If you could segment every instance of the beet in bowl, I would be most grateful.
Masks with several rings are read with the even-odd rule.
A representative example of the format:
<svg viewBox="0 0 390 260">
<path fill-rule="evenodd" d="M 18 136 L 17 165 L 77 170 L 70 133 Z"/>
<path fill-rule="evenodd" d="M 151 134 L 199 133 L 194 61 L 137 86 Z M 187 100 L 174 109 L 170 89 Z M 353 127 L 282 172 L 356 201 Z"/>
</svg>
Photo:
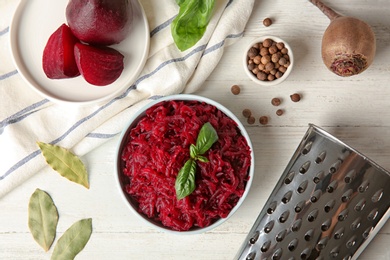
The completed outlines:
<svg viewBox="0 0 390 260">
<path fill-rule="evenodd" d="M 201 233 L 212 229 L 226 221 L 240 206 L 248 193 L 252 182 L 254 171 L 254 157 L 251 141 L 245 129 L 238 119 L 227 108 L 212 100 L 200 96 L 183 94 L 165 97 L 151 102 L 136 113 L 122 132 L 117 150 L 117 179 L 123 196 L 133 212 L 147 222 L 162 231 L 177 233 Z"/>
</svg>

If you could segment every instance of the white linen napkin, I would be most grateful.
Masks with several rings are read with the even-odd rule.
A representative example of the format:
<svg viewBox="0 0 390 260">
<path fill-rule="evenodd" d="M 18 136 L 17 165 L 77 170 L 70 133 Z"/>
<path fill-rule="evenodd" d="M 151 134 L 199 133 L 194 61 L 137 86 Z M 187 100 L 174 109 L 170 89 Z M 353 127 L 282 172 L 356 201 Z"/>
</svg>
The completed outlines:
<svg viewBox="0 0 390 260">
<path fill-rule="evenodd" d="M 214 69 L 223 54 L 225 47 L 235 42 L 243 35 L 244 29 L 253 8 L 254 0 L 216 0 L 216 4 L 212 18 L 203 37 L 195 46 L 184 52 L 180 52 L 175 45 L 171 36 L 170 24 L 178 12 L 179 8 L 175 0 L 144 0 L 140 1 L 145 11 L 149 23 L 150 35 L 150 53 L 145 66 L 138 79 L 124 93 L 113 99 L 101 104 L 78 107 L 73 107 L 56 104 L 42 97 L 29 88 L 13 65 L 9 44 L 9 27 L 12 16 L 20 0 L 1 0 L 0 5 L 0 142 L 0 198 L 46 166 L 44 159 L 36 143 L 38 141 L 55 144 L 69 149 L 77 155 L 82 156 L 119 133 L 134 112 L 151 100 L 164 96 L 181 93 L 192 93 L 198 89 Z"/>
</svg>

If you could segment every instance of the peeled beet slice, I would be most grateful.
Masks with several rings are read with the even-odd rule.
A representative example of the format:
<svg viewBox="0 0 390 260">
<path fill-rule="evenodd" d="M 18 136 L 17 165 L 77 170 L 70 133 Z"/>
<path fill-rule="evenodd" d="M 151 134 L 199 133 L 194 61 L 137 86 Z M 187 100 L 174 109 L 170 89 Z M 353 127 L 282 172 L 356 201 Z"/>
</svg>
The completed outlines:
<svg viewBox="0 0 390 260">
<path fill-rule="evenodd" d="M 121 74 L 123 70 L 124 66 L 123 60 L 124 56 L 118 51 L 112 48 L 108 47 L 98 47 L 84 44 L 80 43 L 76 43 L 74 47 L 74 53 L 77 65 L 80 72 L 87 82 L 94 85 L 99 86 L 104 86 L 113 83 Z"/>
<path fill-rule="evenodd" d="M 75 77 L 80 75 L 75 59 L 74 54 L 74 45 L 79 41 L 72 33 L 70 29 L 66 24 L 62 24 L 49 38 L 43 52 L 42 63 L 43 68 L 44 72 L 48 78 L 53 79 L 59 79 Z"/>
</svg>

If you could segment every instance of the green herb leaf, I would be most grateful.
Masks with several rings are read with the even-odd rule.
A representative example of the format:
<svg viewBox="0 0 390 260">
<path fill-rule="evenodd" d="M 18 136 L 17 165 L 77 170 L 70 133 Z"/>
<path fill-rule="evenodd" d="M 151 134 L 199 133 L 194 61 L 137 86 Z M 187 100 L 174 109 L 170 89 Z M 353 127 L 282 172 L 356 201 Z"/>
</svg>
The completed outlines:
<svg viewBox="0 0 390 260">
<path fill-rule="evenodd" d="M 37 142 L 40 149 L 48 164 L 49 165 L 62 176 L 73 182 L 80 184 L 89 189 L 88 174 L 84 165 L 82 161 L 75 155 L 68 150 L 59 146 L 49 144 L 41 142 Z"/>
<path fill-rule="evenodd" d="M 198 153 L 197 148 L 194 144 L 191 144 L 190 147 L 190 157 L 193 159 L 195 159 Z"/>
<path fill-rule="evenodd" d="M 216 131 L 213 127 L 209 122 L 206 122 L 202 127 L 198 135 L 196 145 L 197 150 L 199 155 L 202 155 L 209 150 L 214 143 L 218 140 L 218 136 Z"/>
<path fill-rule="evenodd" d="M 176 17 L 172 22 L 171 27 L 171 32 L 175 43 L 178 48 L 182 51 L 184 51 L 196 44 L 203 36 L 205 32 L 211 18 L 215 4 L 215 0 L 175 0 L 180 7 L 179 13 Z"/>
<path fill-rule="evenodd" d="M 34 193 L 31 195 L 28 207 L 28 225 L 31 233 L 34 239 L 45 251 L 49 250 L 55 238 L 56 234 L 56 229 L 58 221 L 58 212 L 56 207 L 50 195 L 40 189 L 36 189 Z"/>
<path fill-rule="evenodd" d="M 205 163 L 209 162 L 209 161 L 205 156 L 199 155 L 197 157 L 196 155 L 196 160 L 198 160 Z"/>
<path fill-rule="evenodd" d="M 192 193 L 195 189 L 196 185 L 195 184 L 196 164 L 195 160 L 191 159 L 189 159 L 184 165 L 179 172 L 176 178 L 175 187 L 177 199 L 179 200 L 187 196 Z"/>
<path fill-rule="evenodd" d="M 69 260 L 74 259 L 77 254 L 82 251 L 85 246 L 89 240 L 92 232 L 92 218 L 83 219 L 76 222 L 68 229 L 65 232 L 59 239 L 54 249 L 53 253 L 51 257 L 52 260 Z"/>
<path fill-rule="evenodd" d="M 197 138 L 196 145 L 192 144 L 190 146 L 190 158 L 180 170 L 176 178 L 175 186 L 177 199 L 179 200 L 187 196 L 193 192 L 196 187 L 195 183 L 196 167 L 196 161 L 198 160 L 205 163 L 210 161 L 206 157 L 202 155 L 209 150 L 214 143 L 218 140 L 218 135 L 216 131 L 211 124 L 207 121 L 201 128 Z"/>
</svg>

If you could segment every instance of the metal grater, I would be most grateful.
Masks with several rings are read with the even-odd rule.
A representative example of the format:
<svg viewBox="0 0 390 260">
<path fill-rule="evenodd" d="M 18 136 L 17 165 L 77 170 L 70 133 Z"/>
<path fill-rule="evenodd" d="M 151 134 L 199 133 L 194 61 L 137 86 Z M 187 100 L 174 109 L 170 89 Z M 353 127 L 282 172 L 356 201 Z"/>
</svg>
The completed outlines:
<svg viewBox="0 0 390 260">
<path fill-rule="evenodd" d="M 360 153 L 323 130 L 314 125 L 309 125 L 309 128 L 245 240 L 235 259 L 253 260 L 258 259 L 276 260 L 281 259 L 295 260 L 304 259 L 356 259 L 388 219 L 390 215 L 390 173 Z"/>
</svg>

